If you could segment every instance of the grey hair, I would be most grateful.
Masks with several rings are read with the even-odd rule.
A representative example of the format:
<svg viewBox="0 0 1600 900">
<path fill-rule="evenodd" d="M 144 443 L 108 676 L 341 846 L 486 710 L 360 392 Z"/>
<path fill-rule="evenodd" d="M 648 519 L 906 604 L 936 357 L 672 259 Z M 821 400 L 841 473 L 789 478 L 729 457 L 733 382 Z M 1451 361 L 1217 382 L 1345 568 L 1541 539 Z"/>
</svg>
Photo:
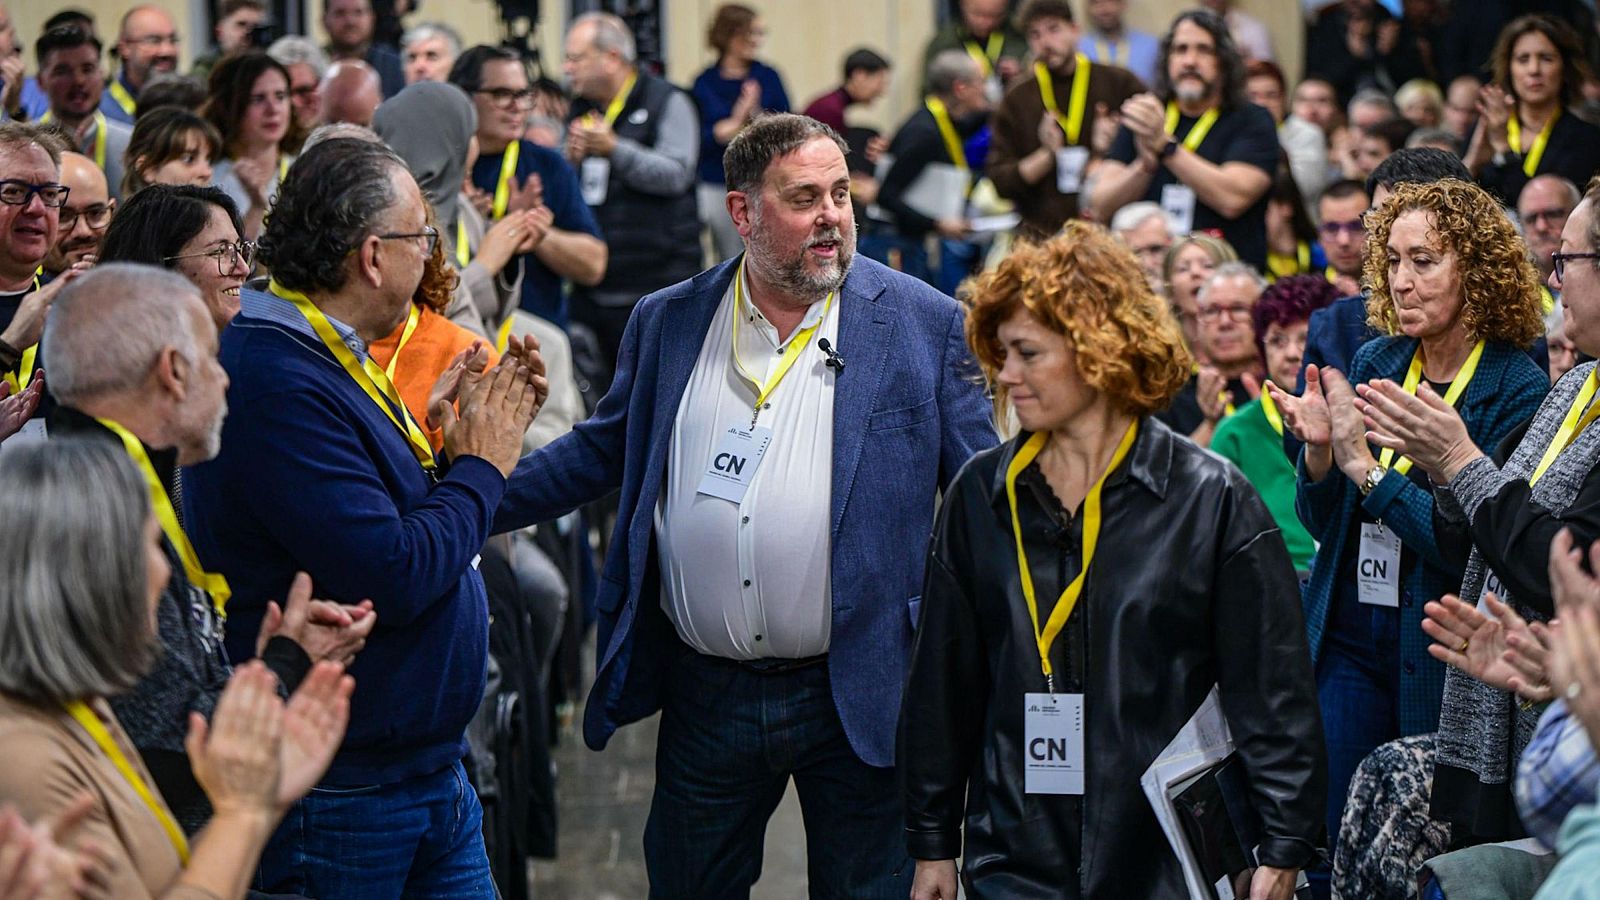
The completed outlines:
<svg viewBox="0 0 1600 900">
<path fill-rule="evenodd" d="M 830 126 L 806 116 L 789 113 L 768 113 L 758 115 L 730 141 L 723 157 L 727 190 L 744 192 L 754 199 L 759 195 L 765 172 L 773 160 L 793 152 L 815 139 L 831 140 L 844 154 L 849 153 L 844 140 Z"/>
<path fill-rule="evenodd" d="M 311 131 L 303 143 L 300 151 L 302 155 L 319 144 L 336 139 L 354 139 L 379 144 L 385 143 L 370 127 L 348 122 L 339 122 L 320 125 Z"/>
<path fill-rule="evenodd" d="M 1240 261 L 1230 261 L 1219 264 L 1212 274 L 1201 286 L 1196 294 L 1196 301 L 1203 301 L 1213 286 L 1221 281 L 1241 279 L 1250 281 L 1258 297 L 1267 287 L 1267 281 L 1252 264 Z"/>
<path fill-rule="evenodd" d="M 435 38 L 442 38 L 448 46 L 451 57 L 459 56 L 463 48 L 463 42 L 458 32 L 448 25 L 437 21 L 420 23 L 407 30 L 401 38 L 401 47 L 405 48 L 419 41 Z"/>
<path fill-rule="evenodd" d="M 1458 143 L 1457 137 L 1450 131 L 1440 128 L 1418 128 L 1409 135 L 1405 143 L 1405 148 L 1428 147 L 1434 147 L 1442 149 L 1448 149 L 1453 152 Z"/>
<path fill-rule="evenodd" d="M 70 439 L 22 441 L 0 458 L 0 483 L 5 484 L 8 520 L 26 526 L 0 529 L 0 690 L 39 706 L 57 708 L 71 701 L 115 695 L 131 688 L 154 661 L 159 648 L 147 594 L 148 574 L 143 536 L 151 508 L 146 486 L 125 451 L 113 441 Z"/>
<path fill-rule="evenodd" d="M 930 92 L 937 95 L 949 96 L 958 82 L 981 80 L 982 74 L 976 61 L 964 50 L 951 49 L 939 52 L 928 64 L 927 81 Z"/>
<path fill-rule="evenodd" d="M 329 65 L 329 61 L 324 51 L 308 38 L 296 34 L 277 38 L 267 50 L 268 55 L 285 67 L 297 64 L 306 64 L 313 70 L 318 81 L 323 78 Z"/>
<path fill-rule="evenodd" d="M 303 292 L 338 291 L 346 285 L 350 253 L 387 218 L 400 199 L 395 186 L 396 173 L 412 178 L 403 160 L 384 144 L 344 138 L 327 140 L 301 153 L 281 186 L 275 203 L 265 218 L 258 251 L 262 263 L 283 286 Z"/>
<path fill-rule="evenodd" d="M 1361 89 L 1352 97 L 1347 106 L 1347 114 L 1352 114 L 1358 106 L 1369 105 L 1382 106 L 1394 116 L 1399 116 L 1399 110 L 1389 95 L 1378 89 L 1369 87 Z"/>
<path fill-rule="evenodd" d="M 74 406 L 96 397 L 138 388 L 163 350 L 172 348 L 191 364 L 198 359 L 199 347 L 192 310 L 204 310 L 198 288 L 177 272 L 146 264 L 114 262 L 98 265 L 68 285 L 56 299 L 49 314 L 41 342 L 41 355 L 49 362 L 49 390 L 62 403 Z"/>
<path fill-rule="evenodd" d="M 1141 226 L 1152 217 L 1161 216 L 1169 232 L 1173 230 L 1171 221 L 1159 204 L 1147 201 L 1138 201 L 1123 206 L 1113 216 L 1109 228 L 1114 234 L 1131 231 Z"/>
<path fill-rule="evenodd" d="M 32 123 L 7 120 L 0 123 L 0 152 L 15 152 L 24 150 L 30 146 L 36 146 L 45 151 L 50 158 L 52 164 L 59 169 L 62 154 L 70 149 L 56 128 Z"/>
<path fill-rule="evenodd" d="M 616 52 L 622 60 L 630 64 L 636 62 L 636 47 L 634 35 L 621 18 L 611 13 L 592 11 L 577 16 L 572 22 L 568 30 L 570 32 L 585 23 L 594 23 L 593 47 L 600 52 Z"/>
</svg>

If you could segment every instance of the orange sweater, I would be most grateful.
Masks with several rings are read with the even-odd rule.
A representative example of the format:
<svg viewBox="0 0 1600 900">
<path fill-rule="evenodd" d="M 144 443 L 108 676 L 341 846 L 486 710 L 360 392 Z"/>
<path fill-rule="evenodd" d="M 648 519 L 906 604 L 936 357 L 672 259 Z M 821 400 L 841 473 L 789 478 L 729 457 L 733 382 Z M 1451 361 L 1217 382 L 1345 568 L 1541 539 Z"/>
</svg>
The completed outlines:
<svg viewBox="0 0 1600 900">
<path fill-rule="evenodd" d="M 418 307 L 420 311 L 417 327 L 404 347 L 394 372 L 393 380 L 403 402 L 425 432 L 435 452 L 442 448 L 442 430 L 429 427 L 427 421 L 427 403 L 434 385 L 456 354 L 478 342 L 487 343 L 480 337 L 426 307 Z M 393 357 L 405 328 L 403 324 L 392 333 L 367 347 L 371 357 L 381 367 L 386 368 Z M 490 366 L 498 362 L 499 354 L 489 345 Z"/>
</svg>

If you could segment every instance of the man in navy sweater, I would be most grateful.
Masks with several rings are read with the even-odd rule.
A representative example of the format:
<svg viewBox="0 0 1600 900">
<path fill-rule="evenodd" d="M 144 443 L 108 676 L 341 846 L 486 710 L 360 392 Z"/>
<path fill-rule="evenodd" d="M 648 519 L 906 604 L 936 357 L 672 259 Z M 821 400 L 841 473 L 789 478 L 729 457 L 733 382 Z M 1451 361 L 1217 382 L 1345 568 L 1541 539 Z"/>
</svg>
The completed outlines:
<svg viewBox="0 0 1600 900">
<path fill-rule="evenodd" d="M 245 292 L 240 314 L 223 333 L 219 357 L 231 380 L 221 453 L 185 474 L 187 521 L 204 566 L 225 576 L 233 589 L 226 646 L 235 663 L 250 657 L 267 598 L 275 597 L 298 569 L 312 575 L 318 596 L 349 603 L 371 598 L 380 622 L 350 672 L 358 680 L 347 738 L 322 784 L 290 811 L 261 860 L 263 890 L 345 900 L 407 896 L 490 899 L 495 896 L 481 834 L 481 807 L 461 765 L 465 727 L 482 699 L 487 651 L 487 599 L 475 565 L 525 430 L 547 391 L 534 343 L 518 344 L 493 371 L 460 379 L 459 413 L 441 403 L 445 453 L 437 459 L 381 369 L 366 358 L 366 346 L 402 327 L 436 240 L 418 187 L 402 161 L 384 146 L 335 138 L 300 156 L 281 189 L 261 242 L 261 258 L 275 276 L 271 293 Z"/>
</svg>

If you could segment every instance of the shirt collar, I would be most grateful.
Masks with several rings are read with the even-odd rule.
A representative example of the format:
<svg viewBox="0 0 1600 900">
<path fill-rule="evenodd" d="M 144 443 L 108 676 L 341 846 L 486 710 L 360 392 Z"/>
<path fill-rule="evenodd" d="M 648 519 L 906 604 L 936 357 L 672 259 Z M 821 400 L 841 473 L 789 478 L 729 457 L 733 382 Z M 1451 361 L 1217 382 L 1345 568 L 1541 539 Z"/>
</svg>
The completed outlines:
<svg viewBox="0 0 1600 900">
<path fill-rule="evenodd" d="M 304 316 L 294 304 L 271 293 L 247 288 L 241 291 L 241 315 L 277 325 L 295 333 L 307 336 L 320 343 L 321 339 Z M 356 356 L 358 360 L 364 362 L 368 356 L 367 346 L 352 327 L 330 316 L 328 320 L 344 343 Z"/>
<path fill-rule="evenodd" d="M 1129 455 L 1121 467 L 1108 478 L 1107 484 L 1114 485 L 1126 479 L 1132 479 L 1143 485 L 1160 499 L 1164 500 L 1167 494 L 1173 454 L 1173 434 L 1164 424 L 1151 415 L 1140 418 L 1139 431 Z M 991 485 L 991 503 L 996 509 L 1004 511 L 1007 506 L 1006 473 L 1017 452 L 1032 434 L 1023 430 L 1003 447 Z"/>
</svg>

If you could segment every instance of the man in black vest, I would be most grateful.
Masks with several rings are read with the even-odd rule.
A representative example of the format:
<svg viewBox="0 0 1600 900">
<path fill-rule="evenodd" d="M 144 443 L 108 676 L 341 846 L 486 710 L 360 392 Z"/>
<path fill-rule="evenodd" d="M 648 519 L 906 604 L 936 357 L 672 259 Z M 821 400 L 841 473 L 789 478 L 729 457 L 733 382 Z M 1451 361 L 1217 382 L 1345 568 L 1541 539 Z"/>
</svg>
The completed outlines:
<svg viewBox="0 0 1600 900">
<path fill-rule="evenodd" d="M 633 35 L 619 17 L 604 13 L 588 13 L 575 18 L 566 35 L 564 69 L 575 97 L 571 106 L 566 156 L 579 173 L 585 202 L 591 207 L 610 251 L 606 277 L 592 289 L 574 286 L 571 317 L 595 330 L 606 364 L 613 364 L 632 306 L 645 295 L 696 275 L 701 267 L 700 229 L 695 191 L 700 124 L 692 102 L 681 90 L 637 68 Z"/>
</svg>

